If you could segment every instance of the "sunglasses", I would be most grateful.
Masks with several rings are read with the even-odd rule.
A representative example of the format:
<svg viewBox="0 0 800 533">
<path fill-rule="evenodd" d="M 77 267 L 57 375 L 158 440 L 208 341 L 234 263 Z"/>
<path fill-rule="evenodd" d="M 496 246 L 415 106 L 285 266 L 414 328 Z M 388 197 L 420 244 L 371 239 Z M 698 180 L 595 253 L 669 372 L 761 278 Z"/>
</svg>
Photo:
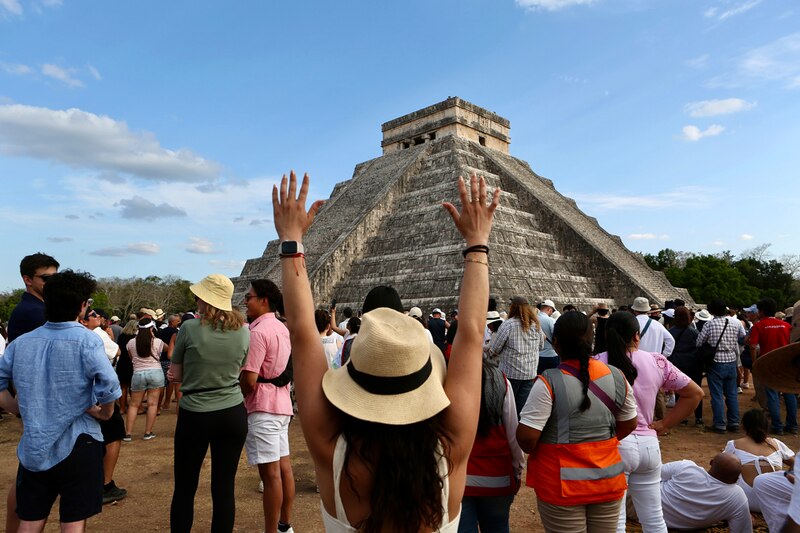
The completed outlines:
<svg viewBox="0 0 800 533">
<path fill-rule="evenodd" d="M 53 274 L 37 274 L 33 276 L 39 278 L 44 282 L 46 283 L 47 281 Z"/>
<path fill-rule="evenodd" d="M 93 312 L 89 314 L 88 313 L 87 318 L 96 318 L 100 316 L 95 312 Z"/>
</svg>

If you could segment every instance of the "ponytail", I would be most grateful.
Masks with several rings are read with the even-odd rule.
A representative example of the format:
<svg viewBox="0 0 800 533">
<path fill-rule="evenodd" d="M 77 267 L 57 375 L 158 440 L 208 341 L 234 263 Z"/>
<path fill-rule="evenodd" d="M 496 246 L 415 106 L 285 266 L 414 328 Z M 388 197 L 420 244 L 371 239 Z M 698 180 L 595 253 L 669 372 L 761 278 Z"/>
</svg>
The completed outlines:
<svg viewBox="0 0 800 533">
<path fill-rule="evenodd" d="M 147 317 L 139 320 L 138 330 L 135 343 L 137 356 L 141 358 L 149 358 L 151 354 L 154 337 L 153 331 L 155 325 L 151 318 Z"/>
<path fill-rule="evenodd" d="M 583 393 L 583 399 L 580 405 L 580 410 L 585 412 L 591 405 L 591 400 L 588 395 L 588 389 L 590 381 L 589 368 L 589 359 L 591 355 L 591 324 L 588 318 L 583 313 L 576 311 L 570 311 L 561 315 L 556 322 L 553 331 L 553 341 L 562 360 L 578 360 Z"/>
<path fill-rule="evenodd" d="M 608 357 L 608 364 L 617 367 L 623 374 L 630 385 L 633 385 L 638 373 L 629 356 L 629 347 L 634 337 L 639 331 L 639 322 L 631 313 L 618 311 L 609 318 L 606 327 L 606 342 Z"/>
</svg>

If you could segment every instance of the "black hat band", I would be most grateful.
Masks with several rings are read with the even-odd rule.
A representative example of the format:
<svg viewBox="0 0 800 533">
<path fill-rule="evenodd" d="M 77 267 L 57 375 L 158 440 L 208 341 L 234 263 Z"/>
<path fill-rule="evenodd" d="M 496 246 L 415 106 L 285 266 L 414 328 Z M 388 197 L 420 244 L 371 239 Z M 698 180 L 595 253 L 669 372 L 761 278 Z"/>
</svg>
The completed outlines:
<svg viewBox="0 0 800 533">
<path fill-rule="evenodd" d="M 432 363 L 429 355 L 427 363 L 417 371 L 407 375 L 399 376 L 376 376 L 364 373 L 356 369 L 351 358 L 346 367 L 349 375 L 358 385 L 370 393 L 380 395 L 395 395 L 410 392 L 418 388 L 427 381 L 432 372 Z"/>
</svg>

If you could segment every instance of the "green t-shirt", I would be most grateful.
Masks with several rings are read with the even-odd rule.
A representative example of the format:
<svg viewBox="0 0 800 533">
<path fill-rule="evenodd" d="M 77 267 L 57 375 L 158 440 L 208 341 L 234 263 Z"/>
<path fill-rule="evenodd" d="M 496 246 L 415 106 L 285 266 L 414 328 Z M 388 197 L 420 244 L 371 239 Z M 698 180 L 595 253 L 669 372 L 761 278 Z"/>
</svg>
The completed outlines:
<svg viewBox="0 0 800 533">
<path fill-rule="evenodd" d="M 183 381 L 181 385 L 181 391 L 190 391 L 200 389 L 214 389 L 207 391 L 183 395 L 179 408 L 197 412 L 207 412 L 230 408 L 244 401 L 238 382 L 240 371 L 246 360 L 249 344 L 249 329 L 245 326 L 237 330 L 221 331 L 202 324 L 199 318 L 183 323 L 177 336 L 171 362 L 183 365 Z"/>
</svg>

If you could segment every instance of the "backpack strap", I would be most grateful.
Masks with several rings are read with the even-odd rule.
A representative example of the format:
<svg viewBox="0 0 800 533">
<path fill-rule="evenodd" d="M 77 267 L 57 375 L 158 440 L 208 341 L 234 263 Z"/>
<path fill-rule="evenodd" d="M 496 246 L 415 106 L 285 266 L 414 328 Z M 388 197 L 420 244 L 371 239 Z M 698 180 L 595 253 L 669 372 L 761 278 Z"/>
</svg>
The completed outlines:
<svg viewBox="0 0 800 533">
<path fill-rule="evenodd" d="M 609 397 L 607 393 L 600 388 L 594 381 L 590 380 L 588 387 L 591 392 L 610 410 L 615 417 L 620 410 L 620 408 L 613 399 Z M 565 363 L 561 363 L 558 368 L 567 372 L 580 380 L 580 373 L 579 369 Z"/>
<path fill-rule="evenodd" d="M 645 334 L 649 328 L 653 320 L 652 318 L 648 317 L 648 320 L 640 335 L 640 338 L 642 338 Z"/>
</svg>

